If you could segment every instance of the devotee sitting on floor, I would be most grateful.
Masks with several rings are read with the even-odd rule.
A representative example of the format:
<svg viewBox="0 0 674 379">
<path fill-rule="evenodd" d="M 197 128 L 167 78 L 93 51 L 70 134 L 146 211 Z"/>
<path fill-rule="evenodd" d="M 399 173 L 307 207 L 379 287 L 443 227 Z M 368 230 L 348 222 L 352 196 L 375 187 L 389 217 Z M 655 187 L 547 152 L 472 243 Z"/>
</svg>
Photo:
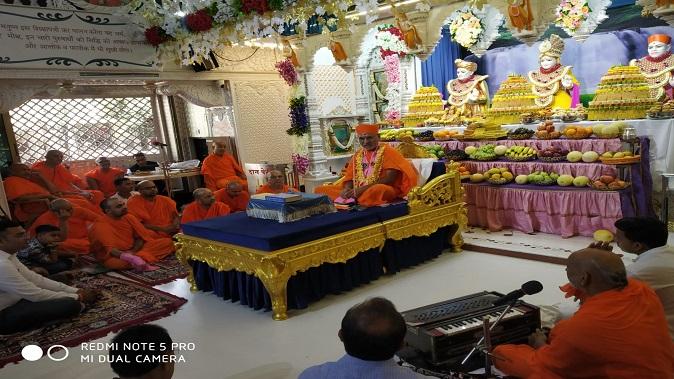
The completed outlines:
<svg viewBox="0 0 674 379">
<path fill-rule="evenodd" d="M 114 181 L 124 175 L 125 171 L 111 166 L 110 160 L 106 157 L 100 157 L 96 159 L 96 163 L 99 167 L 88 172 L 85 175 L 89 189 L 95 190 L 99 190 L 103 193 L 105 197 L 111 197 L 116 191 Z"/>
<path fill-rule="evenodd" d="M 670 334 L 674 341 L 674 249 L 667 245 L 668 233 L 667 225 L 656 218 L 635 217 L 621 219 L 615 222 L 616 231 L 615 240 L 617 245 L 625 252 L 638 255 L 634 263 L 626 267 L 628 276 L 642 281 L 649 285 L 658 296 L 664 308 L 665 314 L 668 321 Z M 594 247 L 612 251 L 611 245 L 604 243 L 596 243 Z"/>
<path fill-rule="evenodd" d="M 399 379 L 426 378 L 426 376 L 420 375 L 395 363 L 393 359 L 394 354 L 403 346 L 403 342 L 406 331 L 406 325 L 402 316 L 391 302 L 385 298 L 377 297 L 365 301 L 350 308 L 342 320 L 338 335 L 344 346 L 346 354 L 336 362 L 330 362 L 308 368 L 300 374 L 299 379 L 336 379 L 345 378 Z"/>
<path fill-rule="evenodd" d="M 213 147 L 213 153 L 206 157 L 202 164 L 201 172 L 204 177 L 206 187 L 214 191 L 225 187 L 229 182 L 234 181 L 240 182 L 245 191 L 247 191 L 247 183 L 245 174 L 242 168 L 236 161 L 232 155 L 226 153 L 226 147 L 224 143 L 214 142 Z"/>
<path fill-rule="evenodd" d="M 110 198 L 102 202 L 101 207 L 106 215 L 93 224 L 90 233 L 91 249 L 98 261 L 108 268 L 116 270 L 123 270 L 133 268 L 138 271 L 145 271 L 157 269 L 149 263 L 154 263 L 171 254 L 176 250 L 171 238 L 155 238 L 140 222 L 134 215 L 128 214 L 126 205 L 119 200 Z"/>
<path fill-rule="evenodd" d="M 571 285 L 586 295 L 577 312 L 570 318 L 559 322 L 550 332 L 549 337 L 539 331 L 530 337 L 530 345 L 500 345 L 493 350 L 495 366 L 506 374 L 523 378 L 612 378 L 671 378 L 674 373 L 674 352 L 662 306 L 656 294 L 644 283 L 628 277 L 620 256 L 604 250 L 587 248 L 571 254 L 568 258 L 566 272 Z"/>
<path fill-rule="evenodd" d="M 11 334 L 37 328 L 47 323 L 76 317 L 88 305 L 92 304 L 97 300 L 99 292 L 87 289 L 79 289 L 51 280 L 32 271 L 22 264 L 15 255 L 20 249 L 25 247 L 27 240 L 27 234 L 21 225 L 14 221 L 2 218 L 0 222 L 0 334 Z"/>
<path fill-rule="evenodd" d="M 62 240 L 59 245 L 60 250 L 74 252 L 80 254 L 90 254 L 90 243 L 88 238 L 89 228 L 93 223 L 103 216 L 88 210 L 79 206 L 74 206 L 69 200 L 63 199 L 56 199 L 51 202 L 49 206 L 49 210 L 38 217 L 29 230 L 31 236 L 36 236 L 36 227 L 40 225 L 52 225 L 58 227 L 60 231 Z"/>
<path fill-rule="evenodd" d="M 96 190 L 84 190 L 76 184 L 81 183 L 81 179 L 73 174 L 62 164 L 64 156 L 63 153 L 57 150 L 49 150 L 46 154 L 44 161 L 37 162 L 33 164 L 32 169 L 40 173 L 43 179 L 58 191 L 57 195 L 61 194 L 66 195 L 77 195 L 86 199 L 96 206 L 104 199 L 103 192 Z"/>
<path fill-rule="evenodd" d="M 285 175 L 281 171 L 277 170 L 271 170 L 267 175 L 267 183 L 261 186 L 257 189 L 256 193 L 275 193 L 273 194 L 283 193 L 291 191 L 294 192 L 299 192 L 294 188 L 290 187 L 286 184 L 284 182 Z"/>
<path fill-rule="evenodd" d="M 173 342 L 167 330 L 158 325 L 144 324 L 130 327 L 121 332 L 112 339 L 112 347 L 109 351 L 109 361 L 112 369 L 119 377 L 115 379 L 171 379 L 173 375 L 175 362 L 170 356 L 174 355 Z"/>
<path fill-rule="evenodd" d="M 18 251 L 16 255 L 19 260 L 27 267 L 38 274 L 45 276 L 49 276 L 70 270 L 73 266 L 73 260 L 77 255 L 76 253 L 57 249 L 62 239 L 61 232 L 58 227 L 51 225 L 40 225 L 35 228 L 35 237 L 29 240 L 26 246 Z"/>
<path fill-rule="evenodd" d="M 362 206 L 375 206 L 385 204 L 406 196 L 410 189 L 417 184 L 417 173 L 414 167 L 397 151 L 386 144 L 379 144 L 378 126 L 374 124 L 359 124 L 356 129 L 361 148 L 355 153 L 348 165 L 341 187 L 333 185 L 319 186 L 314 192 L 328 195 L 331 199 L 341 202 L 348 202 L 354 199 Z"/>
<path fill-rule="evenodd" d="M 49 202 L 59 197 L 50 192 L 40 173 L 33 171 L 25 164 L 12 164 L 9 169 L 10 176 L 4 179 L 3 184 L 7 198 L 14 206 L 13 212 L 17 220 L 27 225 L 31 225 L 37 217 L 48 210 Z M 96 212 L 100 212 L 99 208 L 93 206 L 90 202 L 79 196 L 63 196 L 68 198 L 73 203 Z"/>
<path fill-rule="evenodd" d="M 125 203 L 126 204 L 128 200 L 131 196 L 140 195 L 140 193 L 134 190 L 134 182 L 127 178 L 121 177 L 114 180 L 114 183 L 116 191 L 110 198 L 115 198 Z"/>
<path fill-rule="evenodd" d="M 148 161 L 144 153 L 140 152 L 134 154 L 133 157 L 136 162 L 135 164 L 129 167 L 129 171 L 132 173 L 139 171 L 144 172 L 151 171 L 155 171 L 155 168 L 159 167 L 159 163 L 152 161 Z"/>
<path fill-rule="evenodd" d="M 245 211 L 247 207 L 250 197 L 247 191 L 244 191 L 242 185 L 237 181 L 232 181 L 227 184 L 226 188 L 220 189 L 214 193 L 216 200 L 228 205 L 231 213 Z"/>
<path fill-rule="evenodd" d="M 154 182 L 150 181 L 142 181 L 136 186 L 141 196 L 134 196 L 129 199 L 127 203 L 129 213 L 135 216 L 150 232 L 154 237 L 170 237 L 179 231 L 180 219 L 176 207 L 176 203 L 171 199 L 165 196 L 157 194 L 157 188 Z"/>
<path fill-rule="evenodd" d="M 230 213 L 230 208 L 224 203 L 217 201 L 212 191 L 206 188 L 198 188 L 193 191 L 193 195 L 194 201 L 186 206 L 183 211 L 181 221 L 182 223 L 186 223 L 226 215 Z"/>
</svg>

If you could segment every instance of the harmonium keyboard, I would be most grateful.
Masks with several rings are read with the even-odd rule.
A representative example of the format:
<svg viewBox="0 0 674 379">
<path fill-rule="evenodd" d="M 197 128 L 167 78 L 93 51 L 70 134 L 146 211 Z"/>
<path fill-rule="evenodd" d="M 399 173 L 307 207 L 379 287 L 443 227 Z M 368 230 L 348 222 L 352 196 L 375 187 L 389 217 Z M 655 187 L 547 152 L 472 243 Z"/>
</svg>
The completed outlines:
<svg viewBox="0 0 674 379">
<path fill-rule="evenodd" d="M 483 291 L 479 293 L 437 303 L 403 312 L 402 313 L 407 325 L 406 345 L 414 350 L 432 365 L 454 368 L 468 368 L 465 366 L 461 367 L 460 363 L 483 335 L 482 320 L 487 316 L 492 324 L 508 306 L 494 306 L 493 302 L 503 296 L 499 293 Z M 537 307 L 518 300 L 491 332 L 492 346 L 507 343 L 526 343 L 529 335 L 540 327 L 540 311 Z M 479 363 L 481 358 L 477 352 L 471 360 L 478 358 Z"/>
</svg>

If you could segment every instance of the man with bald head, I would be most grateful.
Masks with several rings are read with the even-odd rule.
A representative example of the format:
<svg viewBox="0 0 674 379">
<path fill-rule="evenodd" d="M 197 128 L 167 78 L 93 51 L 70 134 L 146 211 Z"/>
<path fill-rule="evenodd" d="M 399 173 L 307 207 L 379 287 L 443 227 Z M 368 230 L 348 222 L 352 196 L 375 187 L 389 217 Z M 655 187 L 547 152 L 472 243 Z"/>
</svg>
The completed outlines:
<svg viewBox="0 0 674 379">
<path fill-rule="evenodd" d="M 284 183 L 285 175 L 279 170 L 273 170 L 270 171 L 267 175 L 267 183 L 261 186 L 257 189 L 256 193 L 275 193 L 273 194 L 283 193 L 291 191 L 296 192 L 298 191 Z"/>
<path fill-rule="evenodd" d="M 494 348 L 495 365 L 506 374 L 523 378 L 591 378 L 595 379 L 638 378 L 672 378 L 674 374 L 674 351 L 662 305 L 653 290 L 640 281 L 628 277 L 620 256 L 604 250 L 589 248 L 572 253 L 568 258 L 566 272 L 571 285 L 586 295 L 578 311 L 570 318 L 559 322 L 550 332 L 549 337 L 540 332 L 530 336 L 529 345 L 501 345 Z"/>
<path fill-rule="evenodd" d="M 141 196 L 133 196 L 128 200 L 127 205 L 129 213 L 135 216 L 148 229 L 155 238 L 170 237 L 179 231 L 180 219 L 176 207 L 176 203 L 168 197 L 162 195 L 158 195 L 157 187 L 153 181 L 146 180 L 138 183 L 137 188 Z"/>
<path fill-rule="evenodd" d="M 243 170 L 234 157 L 226 152 L 226 144 L 219 142 L 213 142 L 213 153 L 204 159 L 202 165 L 201 172 L 204 177 L 206 187 L 213 191 L 223 188 L 231 181 L 238 181 L 247 192 L 247 185 L 246 176 Z"/>
<path fill-rule="evenodd" d="M 221 189 L 215 192 L 216 200 L 228 205 L 231 213 L 237 212 L 246 211 L 250 196 L 243 188 L 241 184 L 237 181 L 232 181 L 227 184 L 226 188 Z"/>
<path fill-rule="evenodd" d="M 81 179 L 73 174 L 62 164 L 64 156 L 63 153 L 57 150 L 49 150 L 45 156 L 45 160 L 33 164 L 32 169 L 40 173 L 43 179 L 49 184 L 49 188 L 53 188 L 61 194 L 68 195 L 75 195 L 80 196 L 97 206 L 104 198 L 103 192 L 96 190 L 85 190 L 79 187 L 79 183 L 81 183 Z"/>
<path fill-rule="evenodd" d="M 68 200 L 64 199 L 54 199 L 49 206 L 49 210 L 37 218 L 29 230 L 30 236 L 35 236 L 35 228 L 41 225 L 51 225 L 59 228 L 62 240 L 59 244 L 58 250 L 69 252 L 74 252 L 80 254 L 90 254 L 90 244 L 88 236 L 91 225 L 99 219 L 102 215 L 89 211 L 89 210 L 73 204 Z"/>
<path fill-rule="evenodd" d="M 92 226 L 89 237 L 91 242 L 91 249 L 98 261 L 106 267 L 115 270 L 123 270 L 133 268 L 138 271 L 155 270 L 156 266 L 149 265 L 158 261 L 171 254 L 176 250 L 171 238 L 155 238 L 151 231 L 145 228 L 138 219 L 127 211 L 127 207 L 120 199 L 108 198 L 100 204 L 106 216 L 101 218 Z"/>
<path fill-rule="evenodd" d="M 193 195 L 194 201 L 185 207 L 182 214 L 181 223 L 185 223 L 203 220 L 205 219 L 227 215 L 230 213 L 230 208 L 224 203 L 217 201 L 212 191 L 206 188 L 199 188 L 193 191 Z"/>
</svg>

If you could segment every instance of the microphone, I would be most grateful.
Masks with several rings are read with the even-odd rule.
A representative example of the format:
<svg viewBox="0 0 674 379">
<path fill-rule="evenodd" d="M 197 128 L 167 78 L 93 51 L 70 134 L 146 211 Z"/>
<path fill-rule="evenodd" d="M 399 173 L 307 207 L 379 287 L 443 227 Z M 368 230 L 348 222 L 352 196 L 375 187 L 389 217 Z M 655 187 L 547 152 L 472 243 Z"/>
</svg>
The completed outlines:
<svg viewBox="0 0 674 379">
<path fill-rule="evenodd" d="M 168 146 L 168 144 L 157 141 L 153 141 L 152 140 L 151 145 L 156 146 L 164 146 L 164 147 Z"/>
<path fill-rule="evenodd" d="M 529 281 L 523 284 L 520 289 L 515 290 L 496 300 L 493 303 L 494 306 L 498 306 L 510 303 L 515 301 L 526 295 L 532 295 L 541 292 L 543 288 L 543 284 L 538 281 L 532 280 L 534 281 Z"/>
</svg>

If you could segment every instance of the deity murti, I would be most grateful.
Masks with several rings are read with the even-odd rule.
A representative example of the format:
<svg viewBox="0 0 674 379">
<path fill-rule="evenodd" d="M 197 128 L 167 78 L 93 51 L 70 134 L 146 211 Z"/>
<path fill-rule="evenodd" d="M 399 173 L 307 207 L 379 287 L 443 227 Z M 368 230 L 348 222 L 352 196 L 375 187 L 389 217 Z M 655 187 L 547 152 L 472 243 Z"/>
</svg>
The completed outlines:
<svg viewBox="0 0 674 379">
<path fill-rule="evenodd" d="M 489 98 L 488 88 L 486 82 L 488 76 L 474 75 L 477 68 L 477 63 L 457 59 L 454 62 L 457 69 L 457 79 L 450 80 L 447 85 L 448 97 L 448 103 L 450 107 L 449 113 L 466 117 L 481 116 L 488 106 Z"/>
<path fill-rule="evenodd" d="M 630 65 L 637 66 L 645 77 L 649 85 L 651 96 L 657 100 L 662 101 L 670 100 L 674 98 L 674 79 L 671 72 L 674 70 L 674 57 L 671 53 L 671 37 L 663 34 L 653 34 L 648 39 L 648 55 L 640 59 L 630 61 Z"/>
<path fill-rule="evenodd" d="M 539 47 L 539 62 L 540 66 L 538 70 L 529 72 L 528 77 L 532 87 L 532 91 L 536 97 L 535 104 L 540 107 L 551 108 L 561 108 L 563 109 L 574 108 L 579 104 L 580 92 L 580 88 L 579 83 L 573 75 L 571 70 L 573 66 L 563 66 L 560 62 L 562 53 L 564 49 L 564 42 L 559 36 L 552 34 L 548 40 L 543 41 Z"/>
</svg>

